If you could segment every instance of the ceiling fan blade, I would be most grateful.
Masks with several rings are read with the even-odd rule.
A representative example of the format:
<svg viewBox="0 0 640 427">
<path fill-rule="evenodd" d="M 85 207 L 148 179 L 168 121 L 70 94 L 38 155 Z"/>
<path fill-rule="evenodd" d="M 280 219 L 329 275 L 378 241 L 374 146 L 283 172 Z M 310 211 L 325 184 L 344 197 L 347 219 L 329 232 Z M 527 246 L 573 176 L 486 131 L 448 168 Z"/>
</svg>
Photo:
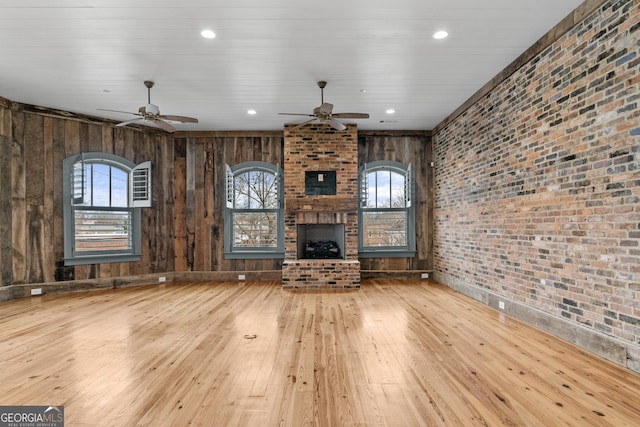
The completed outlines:
<svg viewBox="0 0 640 427">
<path fill-rule="evenodd" d="M 346 129 L 346 127 L 344 124 L 332 117 L 327 120 L 327 121 L 331 127 L 332 127 L 337 130 L 341 131 Z"/>
<path fill-rule="evenodd" d="M 293 128 L 296 129 L 302 127 L 315 121 L 316 121 L 316 118 L 312 118 L 312 119 L 304 121 L 304 122 L 298 124 Z"/>
<path fill-rule="evenodd" d="M 336 113 L 331 116 L 338 118 L 362 119 L 364 119 L 369 118 L 369 114 L 365 113 Z"/>
<path fill-rule="evenodd" d="M 176 129 L 168 123 L 160 119 L 154 119 L 153 122 L 155 124 L 162 129 L 170 133 L 174 133 Z"/>
<path fill-rule="evenodd" d="M 141 117 L 139 118 L 138 118 L 122 122 L 115 125 L 116 127 L 120 127 L 135 123 L 144 119 Z"/>
<path fill-rule="evenodd" d="M 320 115 L 321 114 L 323 114 L 330 115 L 333 109 L 333 104 L 327 103 L 323 103 L 319 108 Z"/>
<path fill-rule="evenodd" d="M 159 118 L 161 119 L 180 122 L 185 123 L 198 123 L 198 119 L 196 118 L 189 117 L 185 116 L 169 115 L 160 115 Z"/>
<path fill-rule="evenodd" d="M 96 110 L 103 111 L 114 112 L 128 114 L 140 116 L 140 114 L 139 113 L 135 113 L 131 112 L 117 110 L 105 109 L 98 109 Z"/>
<path fill-rule="evenodd" d="M 303 116 L 314 117 L 316 116 L 312 114 L 294 113 L 277 113 L 280 115 L 290 115 Z"/>
</svg>

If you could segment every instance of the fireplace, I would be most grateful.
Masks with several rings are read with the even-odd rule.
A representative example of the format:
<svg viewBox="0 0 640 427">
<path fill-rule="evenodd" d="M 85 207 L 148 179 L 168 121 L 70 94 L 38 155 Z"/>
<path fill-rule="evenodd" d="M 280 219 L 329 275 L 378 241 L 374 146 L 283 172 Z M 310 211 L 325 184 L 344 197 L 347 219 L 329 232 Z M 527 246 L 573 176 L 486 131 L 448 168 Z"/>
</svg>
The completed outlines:
<svg viewBox="0 0 640 427">
<path fill-rule="evenodd" d="M 360 288 L 360 263 L 358 257 L 358 219 L 357 210 L 358 202 L 357 155 L 358 149 L 356 124 L 348 124 L 345 130 L 337 131 L 327 124 L 320 123 L 298 127 L 286 124 L 284 132 L 284 146 L 285 258 L 282 271 L 283 289 Z"/>
<path fill-rule="evenodd" d="M 297 254 L 297 259 L 344 259 L 344 224 L 297 224 L 297 245 L 298 249 Z"/>
</svg>

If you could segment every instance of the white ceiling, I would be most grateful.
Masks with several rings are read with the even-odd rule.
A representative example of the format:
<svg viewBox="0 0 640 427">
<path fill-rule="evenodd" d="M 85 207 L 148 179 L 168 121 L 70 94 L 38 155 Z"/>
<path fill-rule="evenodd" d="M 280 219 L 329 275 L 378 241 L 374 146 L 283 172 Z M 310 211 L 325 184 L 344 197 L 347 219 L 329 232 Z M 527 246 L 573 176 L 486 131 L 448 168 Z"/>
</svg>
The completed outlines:
<svg viewBox="0 0 640 427">
<path fill-rule="evenodd" d="M 578 0 L 185 0 L 0 0 L 0 96 L 15 101 L 117 120 L 135 118 L 126 114 L 102 112 L 100 108 L 135 112 L 148 101 L 144 80 L 156 81 L 150 101 L 160 107 L 161 113 L 197 117 L 201 123 L 175 125 L 180 130 L 279 130 L 285 122 L 303 121 L 301 117 L 281 116 L 278 112 L 310 113 L 321 102 L 317 80 L 328 80 L 323 99 L 334 104 L 334 112 L 367 112 L 372 117 L 356 121 L 360 130 L 419 130 L 432 129 L 582 2 Z M 432 39 L 433 32 L 444 29 L 451 35 L 445 40 Z M 208 40 L 199 35 L 202 29 L 212 29 L 218 37 Z M 393 116 L 385 113 L 389 107 L 397 110 Z M 256 109 L 257 115 L 248 116 L 247 109 Z"/>
</svg>

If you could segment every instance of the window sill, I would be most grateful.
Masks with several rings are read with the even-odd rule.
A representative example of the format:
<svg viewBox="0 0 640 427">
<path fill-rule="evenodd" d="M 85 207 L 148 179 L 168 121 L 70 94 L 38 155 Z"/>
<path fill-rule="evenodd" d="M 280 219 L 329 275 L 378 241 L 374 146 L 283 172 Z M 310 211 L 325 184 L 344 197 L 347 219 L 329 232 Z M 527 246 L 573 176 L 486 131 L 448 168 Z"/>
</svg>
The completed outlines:
<svg viewBox="0 0 640 427">
<path fill-rule="evenodd" d="M 284 259 L 285 255 L 284 252 L 268 252 L 246 251 L 236 251 L 234 252 L 225 252 L 224 255 L 226 259 Z"/>
<path fill-rule="evenodd" d="M 358 258 L 389 258 L 400 257 L 411 258 L 415 257 L 416 251 L 414 250 L 364 250 L 360 250 L 358 254 Z"/>
<path fill-rule="evenodd" d="M 131 262 L 140 261 L 141 257 L 139 254 L 128 254 L 124 255 L 102 255 L 86 256 L 70 258 L 64 258 L 64 266 L 84 265 L 93 264 L 115 263 L 122 262 Z"/>
</svg>

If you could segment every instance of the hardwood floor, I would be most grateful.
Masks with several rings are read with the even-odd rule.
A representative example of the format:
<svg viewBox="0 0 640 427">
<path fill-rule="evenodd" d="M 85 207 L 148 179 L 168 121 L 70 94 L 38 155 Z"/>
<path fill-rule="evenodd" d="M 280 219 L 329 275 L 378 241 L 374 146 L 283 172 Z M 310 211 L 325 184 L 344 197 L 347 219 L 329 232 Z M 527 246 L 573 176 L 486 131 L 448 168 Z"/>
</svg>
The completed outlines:
<svg viewBox="0 0 640 427">
<path fill-rule="evenodd" d="M 16 300 L 0 304 L 0 405 L 64 405 L 66 426 L 172 426 L 195 425 L 236 426 L 363 426 L 572 425 L 623 426 L 640 425 L 640 376 L 532 328 L 433 282 L 415 281 L 366 280 L 359 291 L 284 291 L 278 282 L 240 283 L 181 283 Z"/>
</svg>

